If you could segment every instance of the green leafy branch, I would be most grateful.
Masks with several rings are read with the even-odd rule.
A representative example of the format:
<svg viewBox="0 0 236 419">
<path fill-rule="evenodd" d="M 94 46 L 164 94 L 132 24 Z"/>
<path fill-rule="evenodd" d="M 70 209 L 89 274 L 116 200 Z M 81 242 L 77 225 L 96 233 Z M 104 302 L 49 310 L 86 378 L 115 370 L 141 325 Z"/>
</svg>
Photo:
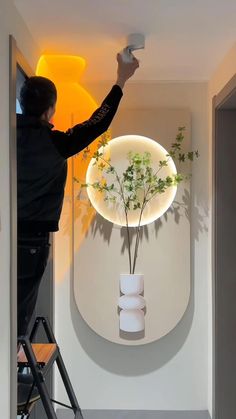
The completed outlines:
<svg viewBox="0 0 236 419">
<path fill-rule="evenodd" d="M 148 203 L 158 194 L 162 194 L 170 187 L 176 186 L 189 177 L 180 173 L 161 177 L 160 172 L 167 166 L 170 159 L 183 163 L 187 161 L 193 162 L 194 158 L 200 157 L 198 151 L 193 151 L 183 152 L 182 147 L 184 136 L 185 127 L 179 127 L 175 140 L 171 145 L 165 160 L 160 160 L 155 171 L 152 164 L 151 155 L 149 152 L 137 153 L 130 151 L 127 156 L 128 161 L 128 165 L 126 169 L 122 174 L 118 174 L 110 159 L 105 156 L 105 149 L 109 140 L 109 134 L 105 133 L 101 138 L 98 144 L 98 150 L 91 156 L 94 160 L 93 164 L 101 173 L 101 179 L 91 184 L 81 183 L 81 187 L 87 187 L 89 186 L 103 194 L 104 201 L 114 204 L 121 204 L 125 215 L 128 246 L 129 264 L 130 273 L 134 273 L 137 259 L 140 240 L 141 225 L 144 210 Z M 138 224 L 136 228 L 136 236 L 133 259 L 132 258 L 128 215 L 130 211 L 139 211 Z M 113 179 L 108 184 L 107 175 Z M 90 154 L 86 148 L 86 158 Z"/>
</svg>

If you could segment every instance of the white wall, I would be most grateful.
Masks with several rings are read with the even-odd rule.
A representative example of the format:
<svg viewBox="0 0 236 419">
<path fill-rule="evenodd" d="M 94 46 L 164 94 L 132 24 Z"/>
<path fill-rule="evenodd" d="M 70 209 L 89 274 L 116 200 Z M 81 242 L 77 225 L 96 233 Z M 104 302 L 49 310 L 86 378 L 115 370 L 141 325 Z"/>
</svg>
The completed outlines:
<svg viewBox="0 0 236 419">
<path fill-rule="evenodd" d="M 10 213 L 9 202 L 9 102 L 9 34 L 13 34 L 17 41 L 19 47 L 33 68 L 36 62 L 37 54 L 37 49 L 24 23 L 10 0 L 1 0 L 0 5 L 0 85 L 1 99 L 0 124 L 1 140 L 0 163 L 0 194 L 1 198 L 0 203 L 0 214 L 1 218 L 0 235 L 0 293 L 1 297 L 0 312 L 0 328 L 1 332 L 0 347 L 1 370 L 0 379 L 0 396 L 1 416 L 5 418 L 10 417 L 10 351 L 10 292 L 9 288 L 10 280 L 10 253 L 9 249 L 10 243 L 9 239 L 10 231 L 10 222 L 9 217 Z"/>
<path fill-rule="evenodd" d="M 107 342 L 90 330 L 80 317 L 73 298 L 70 267 L 57 264 L 57 258 L 63 250 L 64 259 L 71 260 L 70 233 L 68 227 L 68 218 L 70 214 L 70 204 L 68 198 L 65 204 L 61 226 L 61 232 L 56 234 L 56 279 L 55 302 L 56 334 L 77 395 L 83 408 L 92 409 L 110 409 L 203 410 L 208 408 L 208 286 L 210 274 L 209 257 L 208 210 L 208 137 L 207 104 L 207 83 L 176 83 L 147 83 L 141 84 L 131 83 L 126 88 L 122 104 L 122 108 L 179 107 L 189 107 L 192 115 L 192 147 L 200 151 L 200 158 L 193 166 L 192 191 L 192 234 L 191 243 L 193 287 L 190 305 L 182 321 L 170 334 L 158 341 L 143 347 L 124 347 Z M 95 85 L 86 86 L 91 94 L 100 102 L 109 86 L 105 83 L 99 86 Z M 57 381 L 56 398 L 64 399 L 61 385 Z"/>
<path fill-rule="evenodd" d="M 74 326 L 73 319 L 78 316 L 71 291 L 71 274 L 66 266 L 62 280 L 56 284 L 56 332 L 77 393 L 83 408 L 203 409 L 211 407 L 211 344 L 211 329 L 210 230 L 203 229 L 197 239 L 192 239 L 192 243 L 194 290 L 191 305 L 193 316 L 189 310 L 184 321 L 189 327 L 189 331 L 175 356 L 171 356 L 170 343 L 178 340 L 178 332 L 174 331 L 171 339 L 165 338 L 147 347 L 145 358 L 138 358 L 143 352 L 136 348 L 124 348 L 110 344 L 92 332 L 81 319 Z M 12 0 L 0 0 L 0 82 L 1 100 L 0 123 L 1 141 L 0 164 L 1 173 L 0 182 L 0 215 L 1 219 L 0 232 L 0 292 L 1 296 L 0 317 L 1 340 L 0 347 L 1 370 L 0 381 L 0 403 L 2 416 L 8 418 L 10 413 L 9 374 L 10 367 L 9 328 L 10 321 L 9 280 L 9 145 L 8 117 L 8 37 L 11 32 L 17 40 L 18 45 L 33 68 L 37 62 L 38 51 L 25 24 L 14 7 Z M 197 229 L 195 216 L 200 214 L 202 221 L 208 229 L 210 225 L 208 211 L 211 204 L 209 182 L 211 171 L 211 122 L 208 142 L 207 133 L 207 85 L 203 83 L 147 83 L 140 85 L 133 83 L 126 87 L 122 107 L 189 107 L 192 113 L 193 148 L 198 148 L 201 156 L 194 169 L 193 178 L 193 197 L 192 224 L 193 234 Z M 236 72 L 236 44 L 222 62 L 209 82 L 208 99 L 209 118 L 211 118 L 211 97 L 218 92 Z M 126 374 L 125 369 L 136 356 L 136 368 L 138 362 L 150 365 L 150 372 Z M 86 86 L 98 101 L 102 99 L 109 85 L 105 84 Z M 70 248 L 70 236 L 63 231 L 57 234 L 56 247 L 64 246 L 65 252 Z M 127 362 L 122 372 L 116 371 L 116 357 L 126 357 Z M 168 361 L 158 368 L 166 353 L 170 353 Z M 57 392 L 60 397 L 63 389 L 57 383 Z M 70 210 L 68 204 L 64 212 Z M 138 370 L 143 370 L 139 365 Z"/>
<path fill-rule="evenodd" d="M 236 43 L 234 45 L 222 60 L 220 64 L 217 68 L 209 81 L 208 86 L 208 98 L 209 120 L 209 161 L 208 165 L 209 171 L 209 203 L 210 217 L 209 226 L 210 228 L 209 233 L 209 237 L 211 237 L 212 231 L 211 232 L 212 214 L 212 202 L 211 198 L 212 194 L 212 103 L 213 97 L 219 93 L 228 82 L 236 73 Z M 209 369 L 208 373 L 209 379 L 209 388 L 208 392 L 209 402 L 209 410 L 212 414 L 212 349 L 212 333 L 209 333 L 209 340 L 208 344 L 209 348 L 209 363 L 208 361 Z M 212 323 L 212 278 L 210 278 L 209 285 L 209 305 L 208 303 L 209 311 L 209 325 L 213 324 Z M 212 259 L 211 248 L 211 240 L 209 240 L 209 263 L 212 267 L 211 257 Z"/>
<path fill-rule="evenodd" d="M 208 233 L 204 230 L 199 235 L 198 240 L 192 240 L 194 290 L 190 309 L 183 320 L 180 330 L 181 337 L 178 351 L 173 356 L 170 345 L 172 338 L 178 347 L 179 334 L 175 330 L 169 339 L 168 337 L 146 347 L 146 357 L 139 357 L 144 354 L 137 348 L 124 348 L 108 343 L 96 335 L 80 320 L 76 326 L 79 336 L 75 333 L 73 322 L 73 313 L 76 309 L 70 287 L 70 271 L 66 271 L 63 280 L 56 285 L 56 332 L 77 393 L 83 408 L 141 409 L 205 409 L 207 405 L 207 326 L 206 315 L 207 311 L 208 243 Z M 9 315 L 10 311 L 9 290 L 9 155 L 8 118 L 8 36 L 11 32 L 17 40 L 18 46 L 34 69 L 38 56 L 38 51 L 25 25 L 12 3 L 8 0 L 2 0 L 0 6 L 0 71 L 1 109 L 0 118 L 1 142 L 0 165 L 1 169 L 0 190 L 2 198 L 0 203 L 1 219 L 0 242 L 1 249 L 0 258 L 1 273 L 0 280 L 2 302 L 0 307 L 1 333 L 0 355 L 2 363 L 0 382 L 1 386 L 0 398 L 1 412 L 4 417 L 9 417 L 10 407 L 9 382 L 10 358 L 9 337 Z M 194 214 L 198 211 L 207 225 L 207 213 L 208 192 L 206 187 L 208 151 L 206 137 L 207 128 L 206 109 L 206 83 L 148 83 L 140 85 L 132 84 L 127 85 L 122 107 L 189 107 L 192 113 L 193 147 L 199 149 L 201 157 L 194 170 L 193 182 Z M 108 89 L 108 85 L 89 86 L 89 90 L 99 101 Z M 57 235 L 57 242 L 61 239 L 65 250 L 70 247 L 70 236 L 63 231 Z M 125 357 L 126 361 L 123 371 L 116 370 L 116 360 L 119 356 Z M 131 359 L 137 360 L 132 364 L 133 372 L 126 373 Z M 59 383 L 56 389 L 59 397 L 62 391 Z M 148 365 L 149 371 L 142 371 L 142 365 Z M 197 229 L 193 216 L 193 231 Z"/>
<path fill-rule="evenodd" d="M 235 74 L 236 70 L 236 42 L 233 46 L 224 57 L 222 60 L 220 64 L 215 71 L 209 81 L 209 96 L 210 102 L 214 95 L 218 94 L 219 92 Z"/>
</svg>

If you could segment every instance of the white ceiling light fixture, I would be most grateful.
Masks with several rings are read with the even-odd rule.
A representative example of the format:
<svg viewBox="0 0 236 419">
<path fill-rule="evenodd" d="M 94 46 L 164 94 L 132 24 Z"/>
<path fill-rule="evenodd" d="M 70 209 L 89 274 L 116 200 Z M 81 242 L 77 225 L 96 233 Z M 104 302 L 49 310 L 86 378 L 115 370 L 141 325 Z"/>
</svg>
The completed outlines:
<svg viewBox="0 0 236 419">
<path fill-rule="evenodd" d="M 145 47 L 145 37 L 143 34 L 139 33 L 134 33 L 127 36 L 127 46 L 123 49 L 121 53 L 123 61 L 126 62 L 132 62 L 133 58 L 133 51 L 146 48 Z"/>
</svg>

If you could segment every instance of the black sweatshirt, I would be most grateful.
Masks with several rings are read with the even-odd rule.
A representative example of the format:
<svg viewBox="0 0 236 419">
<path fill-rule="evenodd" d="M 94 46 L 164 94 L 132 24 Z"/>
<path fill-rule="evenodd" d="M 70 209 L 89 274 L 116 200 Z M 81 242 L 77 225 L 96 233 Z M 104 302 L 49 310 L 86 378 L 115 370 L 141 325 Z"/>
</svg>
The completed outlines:
<svg viewBox="0 0 236 419">
<path fill-rule="evenodd" d="M 18 233 L 31 232 L 50 232 L 58 230 L 58 224 L 62 208 L 67 171 L 67 161 L 66 159 L 76 154 L 85 148 L 99 136 L 107 130 L 116 112 L 122 96 L 122 91 L 120 87 L 115 85 L 104 100 L 100 108 L 95 111 L 89 120 L 75 126 L 66 133 L 58 130 L 52 130 L 53 126 L 50 124 L 37 118 L 18 114 L 17 117 L 17 177 Z"/>
</svg>

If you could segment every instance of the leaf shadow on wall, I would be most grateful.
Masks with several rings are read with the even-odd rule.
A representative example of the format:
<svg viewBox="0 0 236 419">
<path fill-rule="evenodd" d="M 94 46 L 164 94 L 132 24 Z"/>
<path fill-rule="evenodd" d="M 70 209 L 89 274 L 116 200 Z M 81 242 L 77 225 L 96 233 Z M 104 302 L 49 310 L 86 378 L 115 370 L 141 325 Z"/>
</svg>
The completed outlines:
<svg viewBox="0 0 236 419">
<path fill-rule="evenodd" d="M 185 216 L 190 223 L 190 195 L 189 190 L 185 189 L 182 196 L 182 201 L 174 201 L 170 208 L 164 213 L 162 217 L 154 221 L 155 237 L 158 238 L 158 233 L 162 227 L 164 223 L 167 223 L 170 217 L 174 217 L 175 224 L 179 224 L 181 217 Z M 109 244 L 110 242 L 114 225 L 103 218 L 100 214 L 96 214 L 91 224 L 91 230 L 94 237 L 99 234 L 102 239 Z M 192 212 L 195 224 L 192 238 L 199 241 L 199 234 L 205 231 L 207 231 L 207 227 L 205 223 L 205 219 L 208 215 L 203 216 L 197 207 L 192 207 Z M 120 235 L 122 240 L 121 253 L 123 254 L 127 251 L 128 247 L 127 235 L 125 227 L 117 227 L 120 228 Z M 146 226 L 142 226 L 140 234 L 140 243 L 144 240 L 149 241 L 149 234 L 148 225 L 144 225 Z M 132 245 L 135 239 L 136 235 L 135 228 L 130 228 L 130 240 Z"/>
<path fill-rule="evenodd" d="M 173 330 L 166 335 L 154 342 L 143 345 L 135 346 L 120 345 L 109 341 L 98 335 L 91 329 L 83 319 L 77 307 L 74 295 L 74 285 L 72 280 L 71 282 L 70 301 L 71 315 L 73 326 L 79 342 L 86 353 L 95 363 L 105 370 L 123 376 L 137 376 L 150 373 L 161 368 L 166 364 L 180 351 L 186 340 L 190 331 L 193 319 L 194 309 L 194 246 L 192 243 L 190 253 L 190 265 L 191 267 L 190 280 L 191 291 L 188 306 L 182 318 Z M 184 190 L 182 202 L 175 202 L 170 210 L 163 216 L 161 220 L 157 220 L 155 224 L 155 233 L 157 237 L 163 223 L 168 221 L 169 217 L 173 217 L 178 224 L 181 216 L 187 216 L 190 221 L 190 195 L 188 191 Z M 198 239 L 201 232 L 207 231 L 207 227 L 204 220 L 205 216 L 201 215 L 199 209 L 192 206 L 191 213 L 194 218 L 193 227 L 190 228 L 191 243 Z M 105 221 L 102 217 L 98 216 L 93 221 L 91 227 L 94 235 L 99 234 L 109 243 L 112 232 L 112 224 Z M 142 240 L 148 239 L 148 231 L 144 227 L 142 236 Z M 124 232 L 120 234 L 124 239 L 122 250 L 124 252 L 126 248 Z"/>
</svg>

